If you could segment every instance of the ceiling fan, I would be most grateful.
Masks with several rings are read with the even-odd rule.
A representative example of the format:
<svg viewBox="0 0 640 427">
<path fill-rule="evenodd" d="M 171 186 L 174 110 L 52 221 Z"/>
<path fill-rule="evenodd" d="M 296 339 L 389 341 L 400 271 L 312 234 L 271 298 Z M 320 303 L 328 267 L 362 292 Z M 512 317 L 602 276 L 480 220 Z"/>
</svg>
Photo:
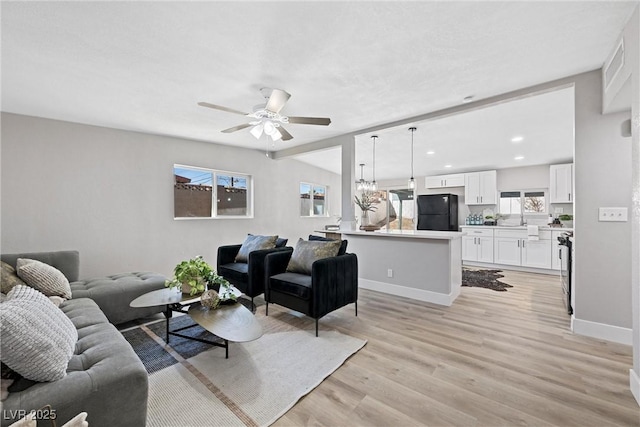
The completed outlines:
<svg viewBox="0 0 640 427">
<path fill-rule="evenodd" d="M 330 118 L 286 116 L 279 114 L 291 95 L 285 91 L 280 89 L 263 88 L 259 90 L 266 99 L 266 103 L 254 106 L 251 113 L 245 113 L 234 109 L 205 102 L 197 102 L 201 106 L 242 115 L 254 119 L 250 122 L 222 130 L 223 133 L 230 133 L 250 127 L 250 132 L 256 139 L 260 139 L 263 133 L 271 137 L 274 142 L 280 139 L 287 141 L 294 137 L 281 125 L 286 124 L 300 124 L 321 125 L 326 126 L 331 123 Z"/>
</svg>

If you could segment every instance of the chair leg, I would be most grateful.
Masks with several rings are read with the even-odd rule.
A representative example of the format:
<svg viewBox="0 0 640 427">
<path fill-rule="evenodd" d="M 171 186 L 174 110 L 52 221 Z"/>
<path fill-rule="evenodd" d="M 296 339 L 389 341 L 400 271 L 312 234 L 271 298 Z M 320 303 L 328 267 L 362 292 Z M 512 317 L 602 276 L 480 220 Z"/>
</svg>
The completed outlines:
<svg viewBox="0 0 640 427">
<path fill-rule="evenodd" d="M 316 317 L 315 321 L 316 337 L 318 337 L 318 320 Z"/>
<path fill-rule="evenodd" d="M 252 312 L 255 312 L 255 310 L 254 297 L 252 297 L 251 300 L 251 304 Z"/>
<path fill-rule="evenodd" d="M 268 309 L 269 303 L 270 302 L 266 301 L 265 315 L 268 316 Z"/>
<path fill-rule="evenodd" d="M 356 318 L 358 314 L 357 305 L 357 301 L 355 301 L 355 314 Z"/>
</svg>

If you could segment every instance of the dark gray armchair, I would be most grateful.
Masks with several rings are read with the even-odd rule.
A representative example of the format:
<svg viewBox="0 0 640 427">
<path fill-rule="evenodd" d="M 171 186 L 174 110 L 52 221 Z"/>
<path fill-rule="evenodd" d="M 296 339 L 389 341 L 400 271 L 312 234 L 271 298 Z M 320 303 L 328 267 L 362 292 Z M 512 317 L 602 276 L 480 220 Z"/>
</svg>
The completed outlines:
<svg viewBox="0 0 640 427">
<path fill-rule="evenodd" d="M 265 259 L 265 299 L 267 303 L 266 310 L 267 316 L 269 303 L 274 303 L 302 313 L 315 319 L 316 336 L 318 336 L 318 320 L 325 315 L 350 303 L 355 303 L 355 315 L 357 316 L 358 282 L 358 263 L 356 254 L 345 254 L 318 260 L 313 263 L 311 275 L 299 274 L 285 271 L 293 252 L 277 252 L 268 254 Z"/>
<path fill-rule="evenodd" d="M 271 249 L 256 250 L 249 253 L 248 262 L 235 262 L 236 256 L 240 250 L 242 244 L 219 246 L 217 253 L 217 273 L 226 279 L 243 293 L 251 298 L 253 308 L 253 298 L 265 292 L 265 257 L 269 254 L 275 252 L 283 252 L 291 254 L 294 248 L 285 246 L 288 239 L 278 239 L 275 248 Z"/>
</svg>

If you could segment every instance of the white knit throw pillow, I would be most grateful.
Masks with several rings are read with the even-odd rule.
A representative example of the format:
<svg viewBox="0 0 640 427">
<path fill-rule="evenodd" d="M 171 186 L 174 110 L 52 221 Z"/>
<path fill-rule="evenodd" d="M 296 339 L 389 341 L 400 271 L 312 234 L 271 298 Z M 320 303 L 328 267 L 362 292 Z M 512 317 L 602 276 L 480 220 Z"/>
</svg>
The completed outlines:
<svg viewBox="0 0 640 427">
<path fill-rule="evenodd" d="M 0 306 L 0 325 L 2 325 L 0 345 L 0 360 L 13 370 L 27 379 L 41 382 L 58 380 L 65 376 L 68 363 L 73 355 L 78 337 L 76 328 L 68 317 L 45 296 L 40 292 L 28 286 L 18 285 L 10 291 L 5 301 Z"/>
<path fill-rule="evenodd" d="M 28 285 L 40 291 L 47 296 L 59 296 L 68 299 L 72 298 L 71 290 L 69 282 L 62 272 L 51 266 L 37 260 L 18 258 L 16 265 L 16 270 L 19 277 Z"/>
</svg>

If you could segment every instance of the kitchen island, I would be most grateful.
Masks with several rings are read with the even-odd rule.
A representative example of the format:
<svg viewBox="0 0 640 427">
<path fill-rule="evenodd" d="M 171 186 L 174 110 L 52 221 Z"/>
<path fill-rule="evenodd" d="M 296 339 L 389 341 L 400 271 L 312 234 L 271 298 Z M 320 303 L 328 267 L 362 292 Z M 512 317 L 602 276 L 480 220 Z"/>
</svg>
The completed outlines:
<svg viewBox="0 0 640 427">
<path fill-rule="evenodd" d="M 378 231 L 373 232 L 340 230 L 344 239 L 348 240 L 348 251 L 358 256 L 359 287 L 447 306 L 451 305 L 460 292 L 462 277 L 461 244 L 462 232 L 400 230 Z"/>
</svg>

